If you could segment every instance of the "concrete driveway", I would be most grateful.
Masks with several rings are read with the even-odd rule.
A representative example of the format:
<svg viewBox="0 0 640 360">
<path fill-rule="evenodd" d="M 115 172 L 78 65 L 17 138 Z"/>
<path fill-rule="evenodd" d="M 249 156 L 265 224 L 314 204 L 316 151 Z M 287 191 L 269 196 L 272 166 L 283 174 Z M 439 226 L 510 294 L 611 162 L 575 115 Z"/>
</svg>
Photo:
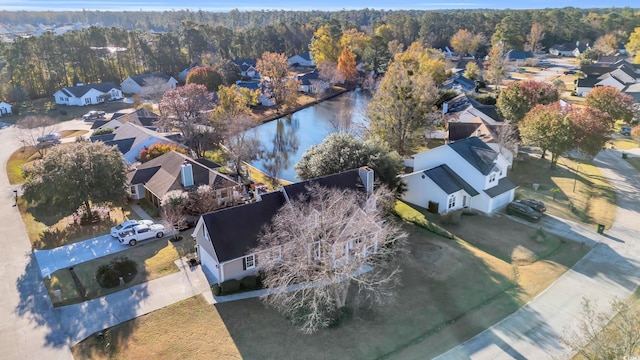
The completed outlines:
<svg viewBox="0 0 640 360">
<path fill-rule="evenodd" d="M 66 268 L 88 261 L 115 253 L 128 249 L 130 246 L 122 244 L 115 238 L 108 234 L 102 236 L 48 250 L 34 250 L 34 254 L 37 260 L 42 276 L 46 277 L 58 270 Z"/>
</svg>

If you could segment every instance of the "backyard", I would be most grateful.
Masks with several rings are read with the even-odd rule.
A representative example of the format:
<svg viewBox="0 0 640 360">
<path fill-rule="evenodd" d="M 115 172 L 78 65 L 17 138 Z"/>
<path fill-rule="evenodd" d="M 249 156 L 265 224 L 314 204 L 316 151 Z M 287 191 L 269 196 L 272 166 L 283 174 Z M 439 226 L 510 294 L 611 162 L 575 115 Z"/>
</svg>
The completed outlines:
<svg viewBox="0 0 640 360">
<path fill-rule="evenodd" d="M 182 333 L 202 331 L 212 335 L 220 330 L 223 338 L 228 330 L 231 337 L 222 347 L 205 342 L 185 343 L 192 358 L 226 358 L 233 343 L 243 358 L 263 358 L 294 359 L 305 353 L 305 359 L 429 358 L 471 337 L 516 310 L 549 285 L 588 251 L 587 247 L 546 234 L 541 235 L 534 229 L 506 218 L 489 219 L 479 216 L 463 217 L 459 225 L 448 228 L 453 233 L 467 236 L 479 222 L 492 221 L 490 228 L 505 228 L 505 235 L 490 232 L 474 235 L 470 242 L 458 237 L 452 239 L 437 235 L 409 222 L 402 225 L 409 234 L 409 256 L 396 260 L 402 271 L 402 284 L 397 290 L 397 296 L 381 307 L 358 310 L 339 327 L 327 329 L 311 336 L 302 335 L 276 312 L 263 306 L 259 299 L 242 300 L 208 306 L 199 299 L 174 305 L 174 311 L 209 312 L 217 319 L 189 315 L 189 329 L 179 325 Z M 113 358 L 152 358 L 151 354 L 139 353 L 149 339 L 162 338 L 170 326 L 163 312 L 155 312 L 115 327 L 106 331 L 119 339 L 118 347 L 110 347 Z M 74 354 L 92 354 L 91 358 L 108 358 L 103 344 L 92 337 L 74 347 Z M 420 210 L 398 202 L 397 212 L 402 216 L 426 227 L 429 222 Z M 171 345 L 154 342 L 155 351 L 166 354 Z"/>
</svg>

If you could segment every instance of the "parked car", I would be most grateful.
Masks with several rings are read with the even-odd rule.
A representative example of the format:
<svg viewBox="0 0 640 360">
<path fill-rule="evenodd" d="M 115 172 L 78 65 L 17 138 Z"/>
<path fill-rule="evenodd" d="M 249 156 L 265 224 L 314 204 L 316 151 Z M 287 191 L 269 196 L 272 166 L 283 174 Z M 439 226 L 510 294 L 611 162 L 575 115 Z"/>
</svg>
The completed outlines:
<svg viewBox="0 0 640 360">
<path fill-rule="evenodd" d="M 542 213 L 546 212 L 546 208 L 543 202 L 540 201 L 535 199 L 521 199 L 523 200 L 518 200 L 515 202 L 519 202 L 524 204 L 541 213 Z"/>
<path fill-rule="evenodd" d="M 148 220 L 128 220 L 116 226 L 112 227 L 110 232 L 111 236 L 118 238 L 120 233 L 122 233 L 130 230 L 137 225 L 152 225 L 154 221 Z"/>
<path fill-rule="evenodd" d="M 572 75 L 576 74 L 576 71 L 574 70 L 566 70 L 565 72 L 564 70 L 564 75 Z"/>
<path fill-rule="evenodd" d="M 42 136 L 41 136 L 36 139 L 38 148 L 43 148 L 52 146 L 57 145 L 61 143 L 61 135 L 58 133 L 48 133 Z"/>
<path fill-rule="evenodd" d="M 124 244 L 128 244 L 131 246 L 135 246 L 137 242 L 146 240 L 154 238 L 162 238 L 164 235 L 164 226 L 160 224 L 152 224 L 150 225 L 145 224 L 141 225 L 136 225 L 131 229 L 127 231 L 120 233 L 118 237 L 120 243 Z"/>
<path fill-rule="evenodd" d="M 100 118 L 104 117 L 106 113 L 105 111 L 101 111 L 93 110 L 94 111 L 90 111 L 82 116 L 83 121 L 84 120 L 88 120 Z"/>
<path fill-rule="evenodd" d="M 621 129 L 620 134 L 626 136 L 630 136 L 632 128 L 629 126 L 622 126 Z"/>
<path fill-rule="evenodd" d="M 541 213 L 522 203 L 517 201 L 515 201 L 508 204 L 506 210 L 507 214 L 512 215 L 516 215 L 524 218 L 530 221 L 539 221 L 543 215 Z"/>
</svg>

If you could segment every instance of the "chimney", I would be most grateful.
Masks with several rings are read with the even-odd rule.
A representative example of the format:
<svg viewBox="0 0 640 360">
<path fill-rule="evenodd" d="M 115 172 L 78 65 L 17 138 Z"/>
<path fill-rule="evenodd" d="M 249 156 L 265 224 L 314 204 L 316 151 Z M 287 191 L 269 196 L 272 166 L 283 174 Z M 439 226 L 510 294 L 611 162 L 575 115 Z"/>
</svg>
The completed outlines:
<svg viewBox="0 0 640 360">
<path fill-rule="evenodd" d="M 444 115 L 448 113 L 448 109 L 449 107 L 448 102 L 444 102 L 442 106 L 442 114 Z"/>
<path fill-rule="evenodd" d="M 372 194 L 374 187 L 374 171 L 370 168 L 366 166 L 362 166 L 364 167 L 359 168 L 359 175 L 367 192 Z"/>
<path fill-rule="evenodd" d="M 185 161 L 186 162 L 181 165 L 181 178 L 183 187 L 190 187 L 194 185 L 194 182 L 192 166 L 191 164 Z"/>
</svg>

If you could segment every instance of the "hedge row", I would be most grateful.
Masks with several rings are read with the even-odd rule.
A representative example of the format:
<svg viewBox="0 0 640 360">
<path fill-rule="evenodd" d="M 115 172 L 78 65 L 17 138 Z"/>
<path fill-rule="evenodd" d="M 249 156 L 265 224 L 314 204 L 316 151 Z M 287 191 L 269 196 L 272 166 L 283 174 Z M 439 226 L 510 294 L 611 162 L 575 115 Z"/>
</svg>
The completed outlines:
<svg viewBox="0 0 640 360">
<path fill-rule="evenodd" d="M 244 292 L 255 290 L 262 288 L 261 282 L 257 276 L 252 275 L 244 277 L 242 280 L 231 279 L 224 282 L 220 284 L 215 284 L 211 286 L 212 291 L 214 295 L 218 296 L 223 295 L 227 295 L 235 293 Z"/>
</svg>

